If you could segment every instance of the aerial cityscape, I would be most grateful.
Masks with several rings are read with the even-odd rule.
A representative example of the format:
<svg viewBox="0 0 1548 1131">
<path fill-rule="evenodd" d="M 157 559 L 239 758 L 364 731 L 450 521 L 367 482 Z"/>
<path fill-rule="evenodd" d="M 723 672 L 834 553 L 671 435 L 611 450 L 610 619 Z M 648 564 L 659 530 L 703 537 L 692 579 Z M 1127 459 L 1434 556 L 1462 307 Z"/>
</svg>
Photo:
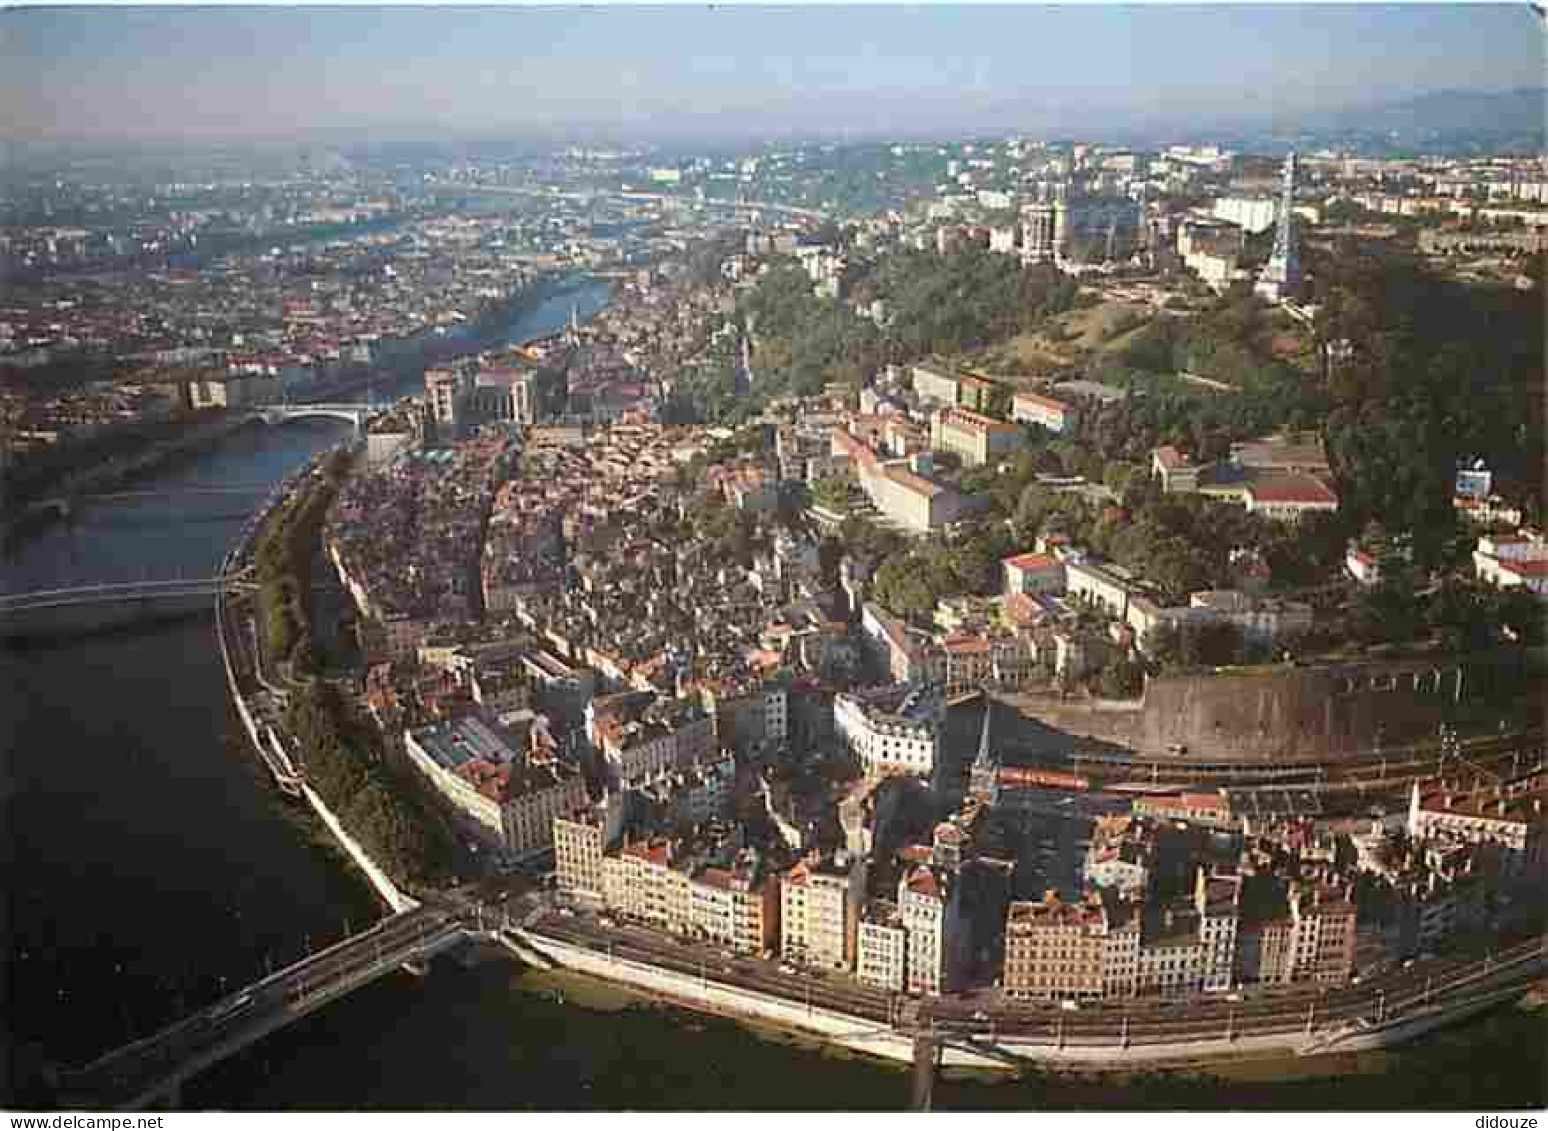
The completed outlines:
<svg viewBox="0 0 1548 1131">
<path fill-rule="evenodd" d="M 2 14 L 0 213 L 0 659 L 8 688 L 3 810 L 8 854 L 0 1107 L 25 1111 L 1526 1111 L 1548 1106 L 1547 513 L 1544 509 L 1548 153 L 1543 14 L 1529 5 L 704 8 L 29 8 Z"/>
</svg>

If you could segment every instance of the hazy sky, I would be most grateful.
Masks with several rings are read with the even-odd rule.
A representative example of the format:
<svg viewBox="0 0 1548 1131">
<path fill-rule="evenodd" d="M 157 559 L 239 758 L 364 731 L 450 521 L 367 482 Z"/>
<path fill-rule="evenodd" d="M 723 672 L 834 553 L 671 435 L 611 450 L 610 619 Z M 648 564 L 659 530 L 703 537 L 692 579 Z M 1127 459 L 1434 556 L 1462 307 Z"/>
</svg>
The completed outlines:
<svg viewBox="0 0 1548 1131">
<path fill-rule="evenodd" d="M 0 135 L 10 139 L 282 136 L 308 129 L 369 128 L 423 135 L 438 129 L 536 136 L 745 137 L 814 131 L 901 135 L 936 129 L 1086 127 L 1106 121 L 1194 121 L 1225 116 L 1293 116 L 1305 111 L 1371 103 L 1432 89 L 1500 89 L 1544 82 L 1543 36 L 1525 3 L 1501 6 L 901 7 L 278 8 L 38 9 L 0 12 Z"/>
</svg>

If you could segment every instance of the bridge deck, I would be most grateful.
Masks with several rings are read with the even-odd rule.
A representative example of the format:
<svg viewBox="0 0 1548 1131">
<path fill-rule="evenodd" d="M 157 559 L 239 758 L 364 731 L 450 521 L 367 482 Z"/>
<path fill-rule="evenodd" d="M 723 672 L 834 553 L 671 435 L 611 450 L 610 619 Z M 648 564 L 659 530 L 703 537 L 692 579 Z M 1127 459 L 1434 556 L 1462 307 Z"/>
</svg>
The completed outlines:
<svg viewBox="0 0 1548 1131">
<path fill-rule="evenodd" d="M 180 1082 L 343 995 L 463 941 L 470 931 L 460 915 L 427 905 L 390 916 L 369 929 L 271 975 L 154 1034 L 110 1052 L 90 1064 L 59 1075 L 63 1098 L 75 1104 L 111 1108 L 138 1108 L 176 1090 Z"/>
</svg>

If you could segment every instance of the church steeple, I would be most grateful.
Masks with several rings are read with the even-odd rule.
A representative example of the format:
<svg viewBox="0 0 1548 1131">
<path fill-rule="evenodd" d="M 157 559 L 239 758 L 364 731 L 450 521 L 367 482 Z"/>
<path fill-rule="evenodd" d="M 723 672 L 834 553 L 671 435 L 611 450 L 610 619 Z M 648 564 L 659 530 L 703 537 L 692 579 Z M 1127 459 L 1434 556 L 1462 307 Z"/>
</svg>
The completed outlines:
<svg viewBox="0 0 1548 1131">
<path fill-rule="evenodd" d="M 972 798 L 991 805 L 997 802 L 1000 766 L 1000 760 L 992 745 L 992 724 L 994 709 L 994 701 L 985 695 L 985 712 L 977 752 L 970 771 L 969 793 Z"/>
</svg>

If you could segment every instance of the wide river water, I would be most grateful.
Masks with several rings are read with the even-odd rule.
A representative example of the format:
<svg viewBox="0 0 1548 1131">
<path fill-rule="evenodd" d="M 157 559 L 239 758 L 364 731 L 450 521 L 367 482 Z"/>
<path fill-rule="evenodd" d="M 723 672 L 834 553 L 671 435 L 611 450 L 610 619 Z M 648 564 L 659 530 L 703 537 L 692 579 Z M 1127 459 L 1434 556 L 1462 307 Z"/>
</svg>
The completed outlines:
<svg viewBox="0 0 1548 1131">
<path fill-rule="evenodd" d="M 11 693 L 0 704 L 0 859 L 5 862 L 0 1037 L 56 1062 L 76 1064 L 153 1029 L 379 916 L 376 899 L 303 809 L 279 797 L 244 744 L 227 696 L 208 617 L 189 617 L 82 637 L 13 645 L 0 652 L 0 676 Z M 469 968 L 442 960 L 429 978 L 390 977 L 263 1041 L 184 1088 L 185 1106 L 224 1109 L 898 1109 L 908 1086 L 902 1072 L 755 1035 L 728 1023 L 654 1010 L 608 1013 L 579 1002 L 575 987 L 563 1004 L 504 961 Z M 240 529 L 246 502 L 233 497 L 180 497 L 93 508 L 31 540 L 7 564 L 7 588 L 210 572 Z M 935 1097 L 940 1107 L 1113 1107 L 1356 1104 L 1352 1093 L 1153 1083 L 1124 1088 L 1037 1077 L 1015 1085 L 943 1082 Z M 143 482 L 144 487 L 274 482 L 346 433 L 342 422 L 301 421 L 274 428 L 254 428 Z M 574 302 L 584 318 L 606 302 L 606 286 L 590 282 L 550 297 L 515 320 L 509 336 L 521 341 L 560 329 Z M 1390 1076 L 1373 1098 L 1376 1107 L 1404 1106 L 1409 1095 Z M 1418 1064 L 1408 1075 L 1421 1084 L 1428 1075 Z"/>
</svg>

